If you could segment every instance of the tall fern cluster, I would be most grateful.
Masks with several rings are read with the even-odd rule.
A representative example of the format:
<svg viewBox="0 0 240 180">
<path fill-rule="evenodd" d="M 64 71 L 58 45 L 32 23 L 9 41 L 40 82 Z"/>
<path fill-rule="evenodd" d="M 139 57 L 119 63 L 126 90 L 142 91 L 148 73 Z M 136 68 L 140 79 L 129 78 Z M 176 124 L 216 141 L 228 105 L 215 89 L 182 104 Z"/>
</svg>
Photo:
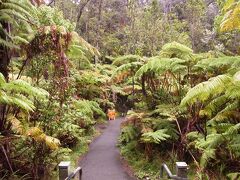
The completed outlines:
<svg viewBox="0 0 240 180">
<path fill-rule="evenodd" d="M 130 113 L 123 125 L 120 141 L 124 146 L 123 153 L 127 152 L 126 148 L 130 147 L 133 154 L 137 148 L 140 152 L 143 144 L 146 157 L 150 158 L 157 152 L 161 153 L 172 150 L 175 152 L 180 160 L 185 160 L 186 157 L 192 157 L 198 171 L 198 176 L 202 178 L 204 173 L 208 174 L 210 178 L 215 175 L 210 175 L 209 171 L 214 171 L 214 173 L 230 177 L 238 176 L 239 163 L 239 92 L 240 73 L 238 56 L 229 56 L 219 53 L 207 52 L 209 53 L 195 54 L 190 48 L 175 42 L 164 45 L 158 56 L 147 58 L 142 58 L 146 61 L 141 64 L 128 63 L 119 66 L 113 74 L 112 81 L 121 83 L 126 86 L 133 84 L 140 87 L 140 92 L 136 91 L 136 97 L 128 100 L 133 102 L 133 106 L 137 113 Z M 131 65 L 135 65 L 137 70 L 131 71 Z M 121 93 L 120 89 L 115 88 L 117 93 Z M 157 150 L 157 147 L 161 147 L 161 150 Z M 135 144 L 135 149 L 131 147 Z M 138 96 L 142 93 L 141 98 Z M 123 73 L 125 69 L 127 73 Z M 174 104 L 176 108 L 172 108 Z"/>
<path fill-rule="evenodd" d="M 36 14 L 36 8 L 27 0 L 1 0 L 0 3 L 0 11 L 1 9 L 0 16 L 0 44 L 7 47 L 12 48 L 18 48 L 17 44 L 22 43 L 29 43 L 27 42 L 31 39 L 28 38 L 33 36 L 30 35 L 33 33 L 33 29 L 30 24 L 34 24 L 37 23 Z M 10 34 L 10 25 L 12 29 L 16 29 L 13 33 L 11 32 Z"/>
<path fill-rule="evenodd" d="M 21 173 L 29 173 L 30 179 L 39 179 L 43 175 L 42 170 L 47 175 L 56 166 L 58 162 L 69 158 L 68 156 L 72 149 L 79 145 L 81 152 L 85 152 L 90 141 L 95 133 L 94 125 L 97 123 L 106 119 L 105 112 L 109 107 L 114 106 L 111 100 L 110 73 L 109 67 L 105 67 L 93 64 L 100 56 L 100 52 L 75 32 L 73 30 L 75 25 L 68 20 L 64 19 L 63 14 L 57 9 L 43 5 L 36 7 L 27 0 L 0 0 L 0 47 L 1 51 L 5 52 L 6 57 L 4 62 L 0 62 L 1 66 L 0 70 L 4 75 L 0 74 L 0 143 L 4 153 L 0 155 L 0 166 L 4 168 L 0 173 L 0 177 L 9 175 L 23 167 Z M 6 159 L 9 163 L 3 163 Z M 17 57 L 11 58 L 12 54 Z M 29 83 L 22 80 L 27 79 Z"/>
</svg>

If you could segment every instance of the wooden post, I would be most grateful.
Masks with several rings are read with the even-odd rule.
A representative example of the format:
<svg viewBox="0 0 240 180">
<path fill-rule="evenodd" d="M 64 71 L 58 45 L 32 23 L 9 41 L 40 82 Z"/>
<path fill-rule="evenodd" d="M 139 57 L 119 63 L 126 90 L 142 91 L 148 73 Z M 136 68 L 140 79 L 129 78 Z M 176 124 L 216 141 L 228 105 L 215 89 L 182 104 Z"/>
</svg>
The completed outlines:
<svg viewBox="0 0 240 180">
<path fill-rule="evenodd" d="M 64 161 L 60 162 L 59 166 L 58 164 L 59 170 L 59 180 L 65 180 L 69 175 L 70 165 L 70 161 Z"/>
<path fill-rule="evenodd" d="M 177 177 L 182 178 L 187 178 L 187 174 L 188 166 L 186 163 L 187 162 L 176 162 L 176 169 L 177 175 L 176 173 Z"/>
</svg>

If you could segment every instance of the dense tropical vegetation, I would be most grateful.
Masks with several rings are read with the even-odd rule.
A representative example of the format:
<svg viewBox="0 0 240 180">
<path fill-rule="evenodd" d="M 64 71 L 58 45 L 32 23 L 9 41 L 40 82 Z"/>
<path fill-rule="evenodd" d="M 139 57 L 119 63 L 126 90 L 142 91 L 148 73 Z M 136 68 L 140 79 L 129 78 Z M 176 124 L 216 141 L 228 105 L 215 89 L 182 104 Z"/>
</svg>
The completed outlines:
<svg viewBox="0 0 240 180">
<path fill-rule="evenodd" d="M 97 133 L 95 124 L 105 123 L 107 109 L 114 107 L 120 112 L 128 113 L 122 125 L 119 146 L 122 155 L 127 161 L 139 179 L 157 179 L 162 161 L 172 166 L 175 161 L 185 161 L 190 165 L 193 179 L 240 179 L 240 118 L 239 113 L 240 101 L 240 41 L 239 37 L 240 23 L 240 2 L 236 0 L 190 0 L 186 1 L 182 0 L 80 0 L 56 0 L 47 4 L 40 0 L 0 0 L 0 179 L 42 179 L 54 175 L 56 167 L 60 161 L 70 159 L 87 151 L 88 145 Z"/>
</svg>

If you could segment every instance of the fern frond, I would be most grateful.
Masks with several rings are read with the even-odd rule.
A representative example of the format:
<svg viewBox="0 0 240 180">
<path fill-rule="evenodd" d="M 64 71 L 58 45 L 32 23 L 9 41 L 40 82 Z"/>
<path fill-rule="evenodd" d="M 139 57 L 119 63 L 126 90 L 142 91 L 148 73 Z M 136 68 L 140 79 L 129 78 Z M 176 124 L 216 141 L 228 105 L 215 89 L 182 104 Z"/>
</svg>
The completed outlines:
<svg viewBox="0 0 240 180">
<path fill-rule="evenodd" d="M 26 100 L 28 99 L 24 96 L 19 95 L 15 97 L 9 97 L 9 103 L 7 104 L 14 106 L 19 107 L 24 110 L 28 111 L 32 111 L 36 108 L 35 107 L 32 101 L 28 100 Z"/>
<path fill-rule="evenodd" d="M 227 174 L 227 176 L 229 179 L 236 180 L 240 178 L 240 173 L 238 172 L 234 173 L 231 173 Z"/>
<path fill-rule="evenodd" d="M 217 134 L 211 133 L 213 134 L 209 134 L 206 138 L 206 141 L 204 138 L 199 141 L 196 143 L 196 147 L 199 149 L 216 149 L 218 146 L 220 144 L 225 140 L 223 135 L 221 134 Z"/>
<path fill-rule="evenodd" d="M 9 41 L 4 40 L 0 38 L 0 45 L 1 45 L 11 48 L 19 49 L 19 47 L 11 42 Z"/>
<path fill-rule="evenodd" d="M 184 106 L 193 104 L 199 101 L 202 102 L 206 101 L 211 95 L 215 95 L 216 96 L 224 92 L 227 87 L 232 83 L 232 79 L 230 76 L 226 75 L 220 75 L 213 78 L 211 78 L 207 81 L 199 84 L 194 87 L 188 91 L 187 95 L 183 98 L 181 102 L 181 106 Z"/>
<path fill-rule="evenodd" d="M 204 150 L 200 160 L 200 163 L 201 167 L 206 167 L 207 163 L 211 160 L 209 159 L 214 159 L 216 155 L 216 149 L 208 149 Z"/>
<path fill-rule="evenodd" d="M 226 104 L 226 107 L 222 110 L 217 113 L 215 117 L 214 117 L 206 123 L 208 124 L 211 125 L 209 124 L 214 124 L 214 123 L 223 121 L 229 119 L 236 113 L 235 111 L 239 106 L 239 105 L 238 101 L 234 101 L 234 102 Z"/>
<path fill-rule="evenodd" d="M 161 52 L 160 50 L 160 55 L 161 57 L 170 58 L 177 58 L 187 60 L 192 60 L 193 58 L 193 50 L 190 48 L 182 44 L 175 42 L 171 42 L 173 43 L 168 43 L 163 46 Z"/>
<path fill-rule="evenodd" d="M 0 88 L 2 88 L 2 86 L 6 84 L 6 82 L 5 78 L 1 72 L 0 74 Z"/>
<path fill-rule="evenodd" d="M 71 33 L 72 39 L 73 40 L 71 40 L 74 45 L 78 45 L 86 49 L 92 56 L 96 56 L 100 57 L 101 55 L 99 51 L 85 40 L 75 32 L 73 32 Z"/>
<path fill-rule="evenodd" d="M 165 72 L 168 71 L 173 72 L 173 73 L 177 72 L 181 70 L 186 70 L 186 66 L 183 65 L 187 62 L 186 61 L 181 59 L 175 58 L 162 58 L 159 56 L 155 56 L 157 57 L 153 57 L 149 58 L 148 63 L 144 65 L 136 72 L 135 77 L 135 78 L 139 78 L 140 77 L 144 74 L 146 74 L 150 72 L 153 72 L 160 75 Z"/>
<path fill-rule="evenodd" d="M 122 56 L 115 58 L 115 59 L 112 64 L 112 65 L 119 66 L 129 63 L 136 62 L 140 62 L 144 60 L 139 56 L 137 55 L 130 55 L 132 54 L 128 55 Z"/>
<path fill-rule="evenodd" d="M 45 142 L 48 147 L 52 150 L 54 150 L 58 149 L 60 145 L 60 141 L 56 138 L 50 136 L 46 136 L 45 138 Z"/>
<path fill-rule="evenodd" d="M 204 59 L 198 62 L 194 67 L 202 70 L 206 70 L 212 72 L 213 72 L 220 69 L 224 74 L 232 69 L 238 69 L 240 66 L 240 57 L 238 56 L 223 56 L 225 57 L 211 58 Z"/>
<path fill-rule="evenodd" d="M 217 97 L 210 102 L 203 110 L 201 110 L 199 114 L 202 116 L 206 116 L 210 118 L 214 115 L 213 114 L 217 113 L 219 109 L 219 107 L 220 107 L 228 101 L 228 98 L 224 95 Z"/>
<path fill-rule="evenodd" d="M 10 16 L 14 16 L 20 19 L 21 20 L 28 21 L 28 20 L 25 16 L 24 18 L 24 14 L 23 16 L 20 12 L 16 12 L 15 10 L 9 9 L 0 9 L 0 14 L 6 14 Z"/>
<path fill-rule="evenodd" d="M 145 143 L 154 143 L 158 144 L 163 141 L 165 141 L 171 137 L 170 135 L 166 134 L 167 130 L 168 129 L 160 129 L 162 130 L 158 130 L 154 132 L 147 132 L 142 134 L 141 137 L 141 141 Z"/>
<path fill-rule="evenodd" d="M 14 36 L 13 38 L 12 36 L 12 40 L 16 42 L 25 44 L 29 44 L 29 41 L 26 39 L 22 37 L 18 36 Z"/>
<path fill-rule="evenodd" d="M 113 73 L 111 77 L 111 81 L 113 82 L 117 82 L 117 83 L 121 82 L 127 78 L 127 77 L 132 76 L 136 73 L 135 72 L 144 64 L 141 62 L 134 62 L 130 63 L 124 64 L 117 68 Z"/>
<path fill-rule="evenodd" d="M 36 127 L 33 127 L 29 128 L 26 134 L 28 136 L 32 137 L 35 141 L 39 142 L 43 142 L 52 150 L 54 150 L 58 149 L 59 145 L 60 145 L 60 141 L 57 139 L 53 137 L 49 136 L 46 135 L 40 128 Z"/>
<path fill-rule="evenodd" d="M 26 9 L 21 6 L 21 4 L 17 3 L 18 4 L 10 2 L 5 2 L 7 3 L 3 3 L 2 6 L 3 9 L 11 9 L 24 15 L 28 17 L 31 17 L 31 15 L 27 10 L 29 10 L 29 9 L 26 10 Z"/>
<path fill-rule="evenodd" d="M 126 126 L 121 129 L 121 135 L 120 140 L 121 142 L 125 142 L 127 143 L 133 140 L 137 137 L 137 132 L 135 127 L 130 125 L 131 126 Z"/>
<path fill-rule="evenodd" d="M 37 88 L 32 86 L 28 83 L 22 80 L 18 79 L 19 80 L 12 81 L 9 83 L 7 83 L 3 86 L 2 87 L 3 90 L 11 92 L 9 91 L 12 91 L 18 93 L 24 93 L 28 95 L 30 95 L 37 98 L 44 98 L 48 97 L 49 93 L 45 90 L 41 88 Z"/>
<path fill-rule="evenodd" d="M 236 124 L 230 127 L 225 133 L 227 135 L 231 135 L 238 134 L 238 133 L 240 129 L 240 123 Z"/>
</svg>

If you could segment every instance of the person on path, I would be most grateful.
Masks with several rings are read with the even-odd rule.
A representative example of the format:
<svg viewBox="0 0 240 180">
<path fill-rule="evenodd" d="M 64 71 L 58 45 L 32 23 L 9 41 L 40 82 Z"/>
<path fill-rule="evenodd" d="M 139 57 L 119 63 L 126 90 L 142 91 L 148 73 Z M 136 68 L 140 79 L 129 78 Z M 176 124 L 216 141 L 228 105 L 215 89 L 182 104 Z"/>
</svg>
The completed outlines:
<svg viewBox="0 0 240 180">
<path fill-rule="evenodd" d="M 108 120 L 115 120 L 116 114 L 115 110 L 113 109 L 110 110 L 109 108 L 107 115 L 108 115 Z"/>
</svg>

